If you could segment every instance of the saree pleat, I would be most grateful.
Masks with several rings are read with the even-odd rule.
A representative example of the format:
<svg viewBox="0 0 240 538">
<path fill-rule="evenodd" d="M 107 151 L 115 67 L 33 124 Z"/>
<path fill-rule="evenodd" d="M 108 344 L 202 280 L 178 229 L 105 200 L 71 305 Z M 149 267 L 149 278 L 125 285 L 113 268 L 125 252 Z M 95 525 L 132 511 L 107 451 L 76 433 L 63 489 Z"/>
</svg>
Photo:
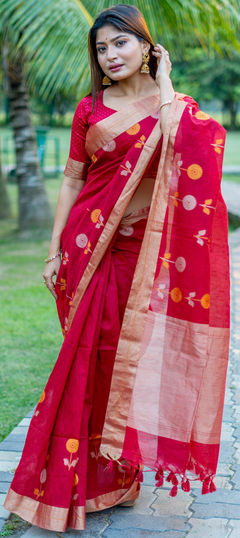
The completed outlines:
<svg viewBox="0 0 240 538">
<path fill-rule="evenodd" d="M 41 397 L 35 415 L 38 419 L 37 429 L 32 418 L 22 456 L 6 499 L 5 504 L 8 508 L 34 524 L 50 530 L 65 530 L 66 528 L 85 529 L 85 512 L 103 509 L 123 501 L 136 498 L 139 494 L 139 482 L 135 480 L 138 473 L 134 468 L 123 469 L 117 462 L 105 470 L 109 461 L 99 454 L 99 447 L 109 393 L 114 360 L 121 324 L 146 223 L 148 208 L 144 211 L 136 212 L 131 225 L 131 237 L 125 236 L 124 219 L 117 230 L 86 291 L 74 321 L 78 328 L 68 347 L 68 361 L 63 360 L 65 342 Z M 44 402 L 45 410 L 42 415 L 41 406 Z M 44 494 L 44 503 L 39 502 Z"/>
</svg>

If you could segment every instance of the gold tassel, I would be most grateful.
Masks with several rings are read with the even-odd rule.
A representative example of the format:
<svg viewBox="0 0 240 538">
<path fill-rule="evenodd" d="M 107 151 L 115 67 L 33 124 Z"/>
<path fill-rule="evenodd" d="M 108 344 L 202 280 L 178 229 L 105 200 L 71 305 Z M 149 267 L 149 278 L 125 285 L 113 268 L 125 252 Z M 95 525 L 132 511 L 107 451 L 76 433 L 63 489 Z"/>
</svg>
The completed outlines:
<svg viewBox="0 0 240 538">
<path fill-rule="evenodd" d="M 150 73 L 150 69 L 148 64 L 150 57 L 149 53 L 147 52 L 143 54 L 143 62 L 140 71 L 140 73 L 148 74 Z"/>
<path fill-rule="evenodd" d="M 105 85 L 111 85 L 111 81 L 108 76 L 105 75 L 102 80 L 102 84 Z"/>
</svg>

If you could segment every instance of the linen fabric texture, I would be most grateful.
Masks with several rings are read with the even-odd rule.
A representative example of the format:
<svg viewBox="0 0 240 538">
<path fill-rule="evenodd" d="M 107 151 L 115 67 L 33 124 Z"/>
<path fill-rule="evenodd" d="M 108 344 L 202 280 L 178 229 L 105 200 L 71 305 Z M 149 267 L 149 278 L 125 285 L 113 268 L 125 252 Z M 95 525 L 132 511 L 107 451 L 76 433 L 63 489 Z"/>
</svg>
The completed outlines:
<svg viewBox="0 0 240 538">
<path fill-rule="evenodd" d="M 203 494 L 216 490 L 213 479 L 217 469 L 229 347 L 229 266 L 227 209 L 221 194 L 222 165 L 226 131 L 218 122 L 202 111 L 192 97 L 176 92 L 169 109 L 164 132 L 160 128 L 159 97 L 154 95 L 131 104 L 126 111 L 116 111 L 104 106 L 102 91 L 92 112 L 90 95 L 81 100 L 74 115 L 70 151 L 65 173 L 76 180 L 85 179 L 85 184 L 72 208 L 61 237 L 62 261 L 56 282 L 57 304 L 64 340 L 59 356 L 41 396 L 30 424 L 22 456 L 3 506 L 35 524 L 51 530 L 63 531 L 67 528 L 85 529 L 85 511 L 99 510 L 138 497 L 145 470 L 154 470 L 158 488 L 167 480 L 171 485 L 170 495 L 175 496 L 179 487 L 188 492 L 192 480 L 201 480 Z M 151 205 L 124 215 L 131 199 L 143 177 L 155 177 Z"/>
</svg>

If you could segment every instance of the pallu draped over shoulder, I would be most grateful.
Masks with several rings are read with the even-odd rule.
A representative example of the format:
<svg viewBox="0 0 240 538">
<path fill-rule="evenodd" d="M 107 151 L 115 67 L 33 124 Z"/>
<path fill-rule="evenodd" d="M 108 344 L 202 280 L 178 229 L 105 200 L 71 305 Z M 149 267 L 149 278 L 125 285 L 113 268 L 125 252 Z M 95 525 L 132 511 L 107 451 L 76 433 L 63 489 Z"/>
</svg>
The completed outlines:
<svg viewBox="0 0 240 538">
<path fill-rule="evenodd" d="M 70 152 L 65 171 L 66 176 L 87 180 L 72 208 L 61 238 L 62 260 L 56 283 L 58 313 L 64 335 L 64 341 L 58 358 L 32 417 L 22 456 L 7 495 L 4 506 L 32 523 L 52 530 L 85 529 L 85 511 L 100 510 L 137 497 L 145 471 L 155 471 L 156 486 L 169 482 L 171 496 L 176 496 L 179 487 L 187 493 L 193 480 L 202 481 L 202 494 L 216 490 L 213 480 L 217 468 L 229 347 L 229 267 L 227 210 L 221 194 L 222 165 L 226 131 L 218 122 L 202 111 L 192 97 L 177 92 L 169 108 L 163 134 L 160 127 L 159 97 L 154 95 L 131 104 L 123 112 L 104 107 L 102 91 L 95 110 L 91 113 L 91 95 L 80 101 L 74 116 Z M 151 204 L 127 214 L 127 207 L 143 177 L 155 179 Z"/>
</svg>

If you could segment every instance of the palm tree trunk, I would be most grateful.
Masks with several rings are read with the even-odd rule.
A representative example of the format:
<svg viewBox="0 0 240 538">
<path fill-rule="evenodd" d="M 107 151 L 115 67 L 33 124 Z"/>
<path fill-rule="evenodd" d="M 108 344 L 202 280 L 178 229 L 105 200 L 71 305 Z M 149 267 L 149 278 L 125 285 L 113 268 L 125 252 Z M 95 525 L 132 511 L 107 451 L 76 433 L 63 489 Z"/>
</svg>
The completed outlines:
<svg viewBox="0 0 240 538">
<path fill-rule="evenodd" d="M 10 202 L 8 194 L 7 189 L 5 178 L 2 172 L 1 162 L 0 165 L 0 220 L 8 218 L 11 216 L 11 209 Z"/>
<path fill-rule="evenodd" d="M 16 153 L 16 175 L 18 184 L 19 230 L 30 230 L 41 227 L 48 227 L 52 220 L 52 213 L 44 186 L 38 157 L 35 131 L 32 124 L 30 111 L 28 94 L 24 78 L 22 62 L 20 58 L 14 62 L 8 65 L 9 95 L 10 103 L 10 119 L 14 134 Z"/>
</svg>

